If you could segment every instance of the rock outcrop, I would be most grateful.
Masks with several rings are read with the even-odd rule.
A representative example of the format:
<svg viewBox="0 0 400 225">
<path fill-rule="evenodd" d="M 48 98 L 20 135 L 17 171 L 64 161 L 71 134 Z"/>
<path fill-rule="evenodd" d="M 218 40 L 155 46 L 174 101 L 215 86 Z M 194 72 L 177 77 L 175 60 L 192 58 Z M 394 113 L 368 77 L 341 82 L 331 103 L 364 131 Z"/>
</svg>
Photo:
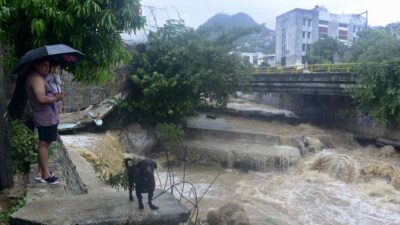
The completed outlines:
<svg viewBox="0 0 400 225">
<path fill-rule="evenodd" d="M 152 150 L 157 143 L 156 137 L 152 130 L 151 130 L 147 128 L 143 128 L 140 124 L 136 123 L 131 125 L 130 125 L 122 131 L 120 137 L 120 141 L 126 152 L 129 153 L 140 155 L 148 155 Z"/>
<path fill-rule="evenodd" d="M 250 223 L 246 213 L 242 206 L 239 205 L 235 203 L 227 203 L 221 207 L 217 210 L 210 210 L 208 213 L 207 217 L 207 221 L 209 225 L 250 225 Z"/>
</svg>

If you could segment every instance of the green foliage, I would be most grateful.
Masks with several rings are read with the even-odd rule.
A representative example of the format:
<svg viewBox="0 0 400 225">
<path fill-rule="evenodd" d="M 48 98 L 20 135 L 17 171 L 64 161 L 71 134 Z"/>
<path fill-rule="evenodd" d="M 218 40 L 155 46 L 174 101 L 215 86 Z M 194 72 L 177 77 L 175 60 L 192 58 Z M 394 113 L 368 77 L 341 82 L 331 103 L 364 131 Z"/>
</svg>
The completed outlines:
<svg viewBox="0 0 400 225">
<path fill-rule="evenodd" d="M 123 171 L 117 174 L 109 174 L 109 176 L 105 179 L 102 181 L 106 184 L 109 185 L 113 188 L 119 191 L 120 190 L 128 190 L 129 187 L 127 174 L 126 171 Z"/>
<path fill-rule="evenodd" d="M 399 57 L 391 59 L 388 55 L 388 60 L 379 62 L 365 62 L 360 64 L 355 71 L 358 81 L 358 87 L 353 92 L 353 96 L 356 100 L 359 106 L 360 110 L 369 112 L 374 119 L 381 122 L 388 127 L 398 127 L 400 124 L 400 59 Z"/>
<path fill-rule="evenodd" d="M 128 181 L 127 172 L 125 168 L 125 165 L 123 165 L 123 170 L 115 174 L 113 174 L 107 171 L 107 169 L 106 165 L 105 165 L 99 161 L 91 161 L 92 164 L 95 171 L 102 182 L 106 184 L 119 191 L 120 190 L 128 190 L 129 186 Z M 133 166 L 137 164 L 141 159 L 137 158 L 130 158 L 133 160 L 129 162 L 129 166 Z"/>
<path fill-rule="evenodd" d="M 35 134 L 20 121 L 15 120 L 11 122 L 10 140 L 11 150 L 11 155 L 13 163 L 13 169 L 14 173 L 25 173 L 29 172 L 30 164 L 38 162 L 37 161 L 38 139 Z"/>
<path fill-rule="evenodd" d="M 355 71 L 358 85 L 352 92 L 353 98 L 357 101 L 360 110 L 369 112 L 373 119 L 380 122 L 389 127 L 398 127 L 400 124 L 400 41 L 394 36 L 388 32 L 383 30 L 367 30 L 360 34 L 360 39 L 353 47 L 353 57 L 359 64 Z"/>
<path fill-rule="evenodd" d="M 239 13 L 231 16 L 224 14 L 217 14 L 211 18 L 205 23 L 196 30 L 210 40 L 215 40 L 219 39 L 224 36 L 230 36 L 233 34 L 238 34 L 241 38 L 235 38 L 236 40 L 232 42 L 232 48 L 229 50 L 236 52 L 253 52 L 274 53 L 275 49 L 275 36 L 274 32 L 267 28 L 264 24 L 262 25 L 257 24 L 250 16 L 244 13 Z"/>
<path fill-rule="evenodd" d="M 238 40 L 234 41 L 234 47 L 235 47 L 234 51 L 241 52 L 262 52 L 268 54 L 274 54 L 275 52 L 275 37 L 274 32 L 265 27 L 261 27 L 261 30 L 258 32 L 252 33 L 238 39 Z"/>
<path fill-rule="evenodd" d="M 307 48 L 307 52 L 306 56 L 308 64 L 324 64 L 335 63 L 336 60 L 339 60 L 343 58 L 346 48 L 346 46 L 342 43 L 336 39 L 326 36 L 315 42 L 308 47 Z"/>
<path fill-rule="evenodd" d="M 0 211 L 0 224 L 4 225 L 8 225 L 9 223 L 10 218 L 11 214 L 12 214 L 17 211 L 21 208 L 26 204 L 26 198 L 24 197 L 18 201 L 16 205 L 11 208 Z"/>
<path fill-rule="evenodd" d="M 356 43 L 352 46 L 351 50 L 352 54 L 352 61 L 359 62 L 379 62 L 384 61 L 390 58 L 395 56 L 399 56 L 399 51 L 400 44 L 398 39 L 389 32 L 384 30 L 374 29 L 369 29 L 361 31 L 359 34 L 359 38 Z"/>
<path fill-rule="evenodd" d="M 249 67 L 238 57 L 234 55 L 229 55 L 228 44 L 223 45 L 208 41 L 202 37 L 191 28 L 186 27 L 182 22 L 174 21 L 168 21 L 165 26 L 149 34 L 149 40 L 144 53 L 134 56 L 134 71 L 129 80 L 127 90 L 129 94 L 125 101 L 120 105 L 126 115 L 126 119 L 139 121 L 147 123 L 168 122 L 178 122 L 188 115 L 203 101 L 209 100 L 219 106 L 227 104 L 228 97 L 236 91 L 243 90 L 248 81 Z"/>
<path fill-rule="evenodd" d="M 6 49 L 5 56 L 7 62 L 13 59 L 13 63 L 7 63 L 6 66 L 13 66 L 18 58 L 22 56 L 27 50 L 47 44 L 54 44 L 63 43 L 71 46 L 81 51 L 86 54 L 85 59 L 80 61 L 76 67 L 70 69 L 75 75 L 76 79 L 84 82 L 103 81 L 108 79 L 113 68 L 122 63 L 130 61 L 130 54 L 124 49 L 122 40 L 120 36 L 120 32 L 134 32 L 144 25 L 144 17 L 141 16 L 139 0 L 112 0 L 33 0 L 29 1 L 23 0 L 6 0 L 0 2 L 0 44 L 11 47 Z"/>
<path fill-rule="evenodd" d="M 185 160 L 186 158 L 186 151 L 184 146 L 183 143 L 185 132 L 182 126 L 180 125 L 169 123 L 162 123 L 157 125 L 155 132 L 160 144 L 164 152 L 168 154 L 168 152 L 172 153 L 177 156 L 181 159 Z"/>
<path fill-rule="evenodd" d="M 170 123 L 162 123 L 157 126 L 156 130 L 156 134 L 161 144 L 165 147 L 175 146 L 181 144 L 183 140 L 185 134 L 183 129 L 182 126 Z"/>
</svg>

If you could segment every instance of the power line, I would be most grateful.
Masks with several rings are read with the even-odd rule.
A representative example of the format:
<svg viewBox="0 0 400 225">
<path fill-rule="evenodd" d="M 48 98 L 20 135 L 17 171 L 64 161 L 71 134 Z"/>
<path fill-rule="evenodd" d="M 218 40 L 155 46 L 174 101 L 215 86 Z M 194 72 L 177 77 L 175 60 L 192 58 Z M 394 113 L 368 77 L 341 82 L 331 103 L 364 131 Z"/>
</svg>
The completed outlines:
<svg viewBox="0 0 400 225">
<path fill-rule="evenodd" d="M 158 7 L 146 5 L 141 5 L 141 6 L 152 9 L 162 10 L 167 11 L 165 10 L 167 9 Z"/>
</svg>

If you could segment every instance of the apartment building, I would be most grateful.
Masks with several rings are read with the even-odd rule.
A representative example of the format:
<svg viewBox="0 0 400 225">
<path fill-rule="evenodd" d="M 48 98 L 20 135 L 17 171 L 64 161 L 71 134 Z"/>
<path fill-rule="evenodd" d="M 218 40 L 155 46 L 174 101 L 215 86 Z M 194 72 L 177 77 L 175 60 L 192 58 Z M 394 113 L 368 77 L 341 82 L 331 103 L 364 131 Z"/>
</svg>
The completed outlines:
<svg viewBox="0 0 400 225">
<path fill-rule="evenodd" d="M 261 52 L 257 52 L 251 53 L 242 52 L 241 54 L 240 52 L 240 56 L 247 61 L 249 61 L 252 65 L 259 66 L 266 65 L 270 66 L 275 67 L 275 54 L 265 54 Z"/>
<path fill-rule="evenodd" d="M 353 44 L 358 39 L 357 32 L 365 28 L 366 26 L 366 20 L 361 14 L 339 14 L 341 15 L 330 13 L 325 7 L 317 6 L 310 10 L 296 8 L 288 12 L 278 16 L 276 20 L 276 65 L 281 66 L 288 66 L 305 64 L 304 55 L 306 55 L 309 45 L 317 41 L 325 36 L 329 36 L 338 40 L 349 46 Z"/>
</svg>

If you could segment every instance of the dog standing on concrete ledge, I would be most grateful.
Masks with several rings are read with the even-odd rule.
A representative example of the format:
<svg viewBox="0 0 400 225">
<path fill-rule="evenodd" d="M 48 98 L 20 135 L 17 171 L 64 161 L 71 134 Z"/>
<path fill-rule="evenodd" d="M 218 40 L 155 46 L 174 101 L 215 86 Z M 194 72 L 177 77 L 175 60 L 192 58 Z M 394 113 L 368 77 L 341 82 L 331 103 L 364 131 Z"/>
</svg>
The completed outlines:
<svg viewBox="0 0 400 225">
<path fill-rule="evenodd" d="M 129 197 L 130 201 L 134 200 L 132 193 L 133 186 L 135 183 L 135 188 L 136 194 L 139 204 L 139 209 L 145 209 L 142 201 L 142 197 L 141 193 L 148 193 L 148 203 L 150 208 L 155 210 L 160 208 L 152 204 L 152 200 L 155 187 L 154 169 L 157 169 L 157 164 L 151 159 L 147 158 L 139 162 L 135 165 L 129 165 L 129 161 L 134 161 L 128 158 L 124 161 L 128 176 L 129 190 Z"/>
</svg>

